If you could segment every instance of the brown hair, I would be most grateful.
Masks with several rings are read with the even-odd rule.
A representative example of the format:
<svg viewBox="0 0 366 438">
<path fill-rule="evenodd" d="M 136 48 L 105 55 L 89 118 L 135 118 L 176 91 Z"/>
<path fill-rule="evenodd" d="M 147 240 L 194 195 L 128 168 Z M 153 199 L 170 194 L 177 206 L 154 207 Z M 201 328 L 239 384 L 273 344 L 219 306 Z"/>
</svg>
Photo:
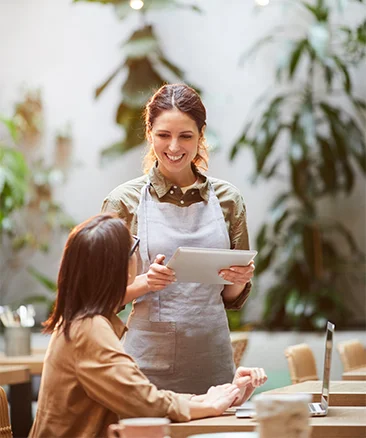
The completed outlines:
<svg viewBox="0 0 366 438">
<path fill-rule="evenodd" d="M 197 154 L 193 161 L 195 166 L 203 170 L 207 170 L 208 164 L 208 147 L 203 133 L 203 129 L 206 124 L 206 110 L 202 102 L 200 97 L 196 91 L 190 87 L 184 84 L 166 84 L 157 90 L 146 105 L 144 115 L 146 138 L 152 128 L 154 121 L 163 111 L 170 110 L 175 108 L 186 114 L 195 121 L 200 135 Z M 143 170 L 147 174 L 156 160 L 156 156 L 152 147 L 150 146 L 143 160 Z"/>
<path fill-rule="evenodd" d="M 115 214 L 107 213 L 92 217 L 74 228 L 71 232 L 65 245 L 58 277 L 58 290 L 55 305 L 52 313 L 47 321 L 43 323 L 45 333 L 51 333 L 56 327 L 64 332 L 66 339 L 70 340 L 69 331 L 73 321 L 97 315 L 102 315 L 108 318 L 114 313 L 116 308 L 122 305 L 127 285 L 128 273 L 129 253 L 132 241 L 130 233 L 122 220 Z"/>
</svg>

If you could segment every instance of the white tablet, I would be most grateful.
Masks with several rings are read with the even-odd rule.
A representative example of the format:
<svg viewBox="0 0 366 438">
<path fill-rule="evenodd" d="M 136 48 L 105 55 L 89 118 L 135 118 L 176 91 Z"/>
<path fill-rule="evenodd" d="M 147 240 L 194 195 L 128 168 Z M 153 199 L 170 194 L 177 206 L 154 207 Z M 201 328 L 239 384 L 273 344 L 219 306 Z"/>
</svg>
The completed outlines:
<svg viewBox="0 0 366 438">
<path fill-rule="evenodd" d="M 222 269 L 228 268 L 232 266 L 246 266 L 251 262 L 258 252 L 254 250 L 240 250 L 218 249 L 207 248 L 179 247 L 166 265 L 175 271 L 177 281 L 184 282 L 210 284 L 232 284 L 220 277 L 218 273 Z"/>
</svg>

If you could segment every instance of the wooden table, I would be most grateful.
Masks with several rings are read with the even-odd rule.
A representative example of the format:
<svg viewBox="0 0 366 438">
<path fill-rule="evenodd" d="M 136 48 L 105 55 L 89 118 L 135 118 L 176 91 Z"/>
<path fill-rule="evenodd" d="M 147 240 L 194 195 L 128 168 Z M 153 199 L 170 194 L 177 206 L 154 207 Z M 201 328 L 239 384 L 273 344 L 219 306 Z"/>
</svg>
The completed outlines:
<svg viewBox="0 0 366 438">
<path fill-rule="evenodd" d="M 345 380 L 366 380 L 366 366 L 364 366 L 359 368 L 358 368 L 351 371 L 345 372 L 342 375 L 342 379 Z"/>
<path fill-rule="evenodd" d="M 366 406 L 366 382 L 356 381 L 330 381 L 330 397 L 329 402 L 330 406 Z M 274 389 L 265 392 L 269 394 L 286 393 L 299 393 L 297 392 L 312 394 L 314 402 L 320 402 L 321 400 L 322 381 L 308 381 L 297 384 L 291 385 L 281 388 Z"/>
<path fill-rule="evenodd" d="M 24 383 L 30 381 L 30 374 L 29 369 L 25 366 L 0 366 L 0 385 L 10 385 Z"/>
<path fill-rule="evenodd" d="M 23 366 L 15 366 L 10 365 L 6 366 L 0 366 L 0 385 L 9 385 L 9 400 L 11 407 L 11 424 L 14 438 L 28 436 L 28 434 L 32 424 L 32 402 L 31 379 L 29 367 Z"/>
<path fill-rule="evenodd" d="M 362 407 L 330 407 L 327 417 L 314 417 L 310 418 L 312 429 L 311 438 L 365 438 L 366 434 L 366 408 Z M 254 431 L 257 424 L 253 419 L 237 419 L 234 414 L 222 415 L 224 416 L 191 421 L 187 423 L 171 423 L 171 438 L 186 438 L 190 435 L 207 433 L 238 432 Z"/>
<path fill-rule="evenodd" d="M 27 356 L 6 356 L 2 353 L 0 353 L 0 366 L 26 366 L 30 371 L 31 375 L 39 375 L 42 373 L 44 358 L 45 354 L 43 353 L 34 354 Z"/>
</svg>

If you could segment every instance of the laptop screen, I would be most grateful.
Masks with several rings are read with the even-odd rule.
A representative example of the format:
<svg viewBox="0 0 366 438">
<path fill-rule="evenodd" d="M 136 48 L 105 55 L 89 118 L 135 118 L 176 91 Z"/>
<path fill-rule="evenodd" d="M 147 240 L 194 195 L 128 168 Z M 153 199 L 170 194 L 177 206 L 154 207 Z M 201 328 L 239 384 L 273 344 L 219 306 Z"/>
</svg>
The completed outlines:
<svg viewBox="0 0 366 438">
<path fill-rule="evenodd" d="M 322 391 L 321 404 L 323 409 L 327 409 L 329 402 L 329 391 L 330 375 L 332 354 L 333 340 L 333 336 L 335 325 L 328 321 L 327 324 L 326 336 L 325 347 L 325 356 L 324 361 L 323 380 Z"/>
</svg>

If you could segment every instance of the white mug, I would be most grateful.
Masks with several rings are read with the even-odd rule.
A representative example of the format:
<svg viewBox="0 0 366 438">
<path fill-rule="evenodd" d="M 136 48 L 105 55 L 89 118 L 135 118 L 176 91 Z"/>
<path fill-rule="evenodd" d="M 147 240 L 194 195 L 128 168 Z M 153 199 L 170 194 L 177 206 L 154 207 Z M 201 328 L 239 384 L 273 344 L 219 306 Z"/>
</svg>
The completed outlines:
<svg viewBox="0 0 366 438">
<path fill-rule="evenodd" d="M 108 431 L 108 438 L 169 438 L 170 430 L 169 423 L 170 425 L 170 420 L 166 418 L 150 418 L 135 418 L 120 420 L 118 424 L 110 425 Z"/>
</svg>

